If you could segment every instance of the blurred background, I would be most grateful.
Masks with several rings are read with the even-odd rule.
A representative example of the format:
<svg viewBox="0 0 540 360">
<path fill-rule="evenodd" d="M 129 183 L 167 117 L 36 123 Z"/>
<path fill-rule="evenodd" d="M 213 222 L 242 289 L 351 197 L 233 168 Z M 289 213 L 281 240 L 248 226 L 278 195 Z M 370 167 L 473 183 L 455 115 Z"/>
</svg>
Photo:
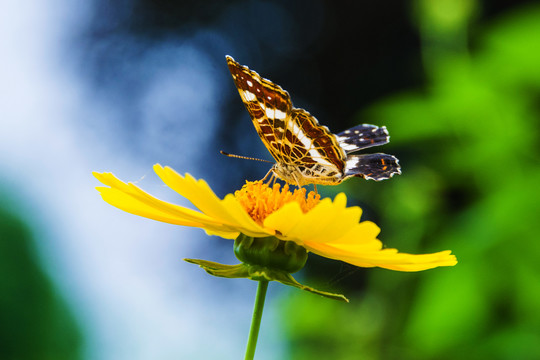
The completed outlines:
<svg viewBox="0 0 540 360">
<path fill-rule="evenodd" d="M 381 241 L 404 252 L 421 253 L 450 249 L 458 256 L 458 266 L 417 273 L 402 273 L 379 269 L 363 269 L 311 255 L 298 279 L 323 290 L 341 292 L 352 300 L 346 305 L 277 284 L 271 284 L 256 359 L 540 359 L 540 246 L 538 242 L 540 206 L 540 3 L 533 1 L 422 0 L 399 2 L 266 1 L 68 0 L 10 0 L 0 3 L 0 359 L 242 359 L 256 286 L 255 281 L 214 279 L 181 258 L 198 258 L 236 264 L 230 241 L 205 235 L 201 230 L 176 227 L 123 213 L 100 200 L 91 171 L 110 171 L 165 200 L 188 206 L 152 173 L 152 164 L 160 163 L 205 179 L 221 197 L 241 187 L 245 181 L 264 177 L 268 164 L 224 158 L 218 150 L 269 159 L 238 96 L 225 62 L 226 53 L 290 91 L 295 106 L 306 108 L 335 133 L 363 122 L 388 127 L 392 142 L 379 150 L 399 157 L 404 174 L 379 184 L 358 179 L 320 190 L 326 197 L 345 191 L 351 204 L 364 208 L 363 220 L 373 220 L 382 228 Z"/>
</svg>

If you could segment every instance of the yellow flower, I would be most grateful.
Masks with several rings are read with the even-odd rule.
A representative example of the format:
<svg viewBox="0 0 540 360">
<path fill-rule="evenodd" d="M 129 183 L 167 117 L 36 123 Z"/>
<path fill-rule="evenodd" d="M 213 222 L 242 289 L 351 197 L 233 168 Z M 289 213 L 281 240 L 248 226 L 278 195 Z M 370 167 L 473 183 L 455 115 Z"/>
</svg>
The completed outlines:
<svg viewBox="0 0 540 360">
<path fill-rule="evenodd" d="M 400 253 L 395 249 L 384 249 L 381 241 L 376 238 L 381 229 L 371 221 L 360 221 L 361 209 L 355 206 L 347 208 L 345 194 L 339 193 L 332 202 L 330 198 L 321 199 L 312 192 L 307 195 L 304 188 L 291 192 L 286 184 L 281 190 L 277 183 L 272 188 L 261 182 L 249 182 L 240 190 L 234 194 L 229 194 L 223 199 L 218 198 L 204 180 L 197 180 L 188 174 L 181 176 L 172 169 L 156 164 L 153 169 L 166 185 L 191 202 L 199 211 L 169 203 L 158 199 L 145 192 L 132 183 L 124 183 L 110 173 L 94 173 L 97 179 L 109 187 L 98 187 L 103 199 L 110 204 L 129 213 L 172 224 L 203 228 L 208 234 L 234 240 L 241 234 L 256 238 L 272 236 L 281 240 L 293 242 L 311 252 L 329 258 L 346 262 L 361 267 L 378 267 L 401 271 L 418 271 L 441 266 L 454 266 L 457 262 L 455 256 L 449 251 L 418 255 Z"/>
</svg>

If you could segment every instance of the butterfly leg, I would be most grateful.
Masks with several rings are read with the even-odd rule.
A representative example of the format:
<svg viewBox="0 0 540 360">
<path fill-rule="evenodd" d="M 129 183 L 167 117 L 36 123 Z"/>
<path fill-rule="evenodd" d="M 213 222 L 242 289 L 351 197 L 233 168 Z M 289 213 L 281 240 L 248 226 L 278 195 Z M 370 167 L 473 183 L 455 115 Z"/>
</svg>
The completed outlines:
<svg viewBox="0 0 540 360">
<path fill-rule="evenodd" d="M 272 174 L 271 178 L 269 179 L 269 183 L 271 182 L 274 176 L 273 169 L 270 169 L 266 174 L 260 181 L 263 182 L 267 179 L 270 174 Z"/>
<path fill-rule="evenodd" d="M 318 194 L 317 187 L 317 185 L 316 184 L 312 184 L 314 185 L 314 190 L 315 194 Z"/>
<path fill-rule="evenodd" d="M 271 187 L 275 184 L 277 178 L 274 172 L 271 172 L 270 178 L 269 178 L 268 182 L 268 186 Z M 270 173 L 269 171 L 269 173 L 260 181 L 264 181 L 267 178 Z"/>
<path fill-rule="evenodd" d="M 300 189 L 301 189 L 301 186 L 299 181 L 295 174 L 293 174 L 293 177 L 296 183 L 297 188 Z"/>
</svg>

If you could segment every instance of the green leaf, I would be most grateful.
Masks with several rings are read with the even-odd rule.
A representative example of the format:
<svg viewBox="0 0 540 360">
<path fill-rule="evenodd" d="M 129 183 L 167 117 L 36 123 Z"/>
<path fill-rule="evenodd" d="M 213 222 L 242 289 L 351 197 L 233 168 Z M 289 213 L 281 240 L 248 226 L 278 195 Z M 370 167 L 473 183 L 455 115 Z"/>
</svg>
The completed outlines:
<svg viewBox="0 0 540 360">
<path fill-rule="evenodd" d="M 279 269 L 274 269 L 258 265 L 253 265 L 242 263 L 235 265 L 227 265 L 205 260 L 195 259 L 183 259 L 187 262 L 198 265 L 205 270 L 208 274 L 219 277 L 230 278 L 247 278 L 256 281 L 277 281 L 285 285 L 291 286 L 332 299 L 346 302 L 350 301 L 343 295 L 323 291 L 301 284 L 294 279 L 291 274 Z"/>
</svg>

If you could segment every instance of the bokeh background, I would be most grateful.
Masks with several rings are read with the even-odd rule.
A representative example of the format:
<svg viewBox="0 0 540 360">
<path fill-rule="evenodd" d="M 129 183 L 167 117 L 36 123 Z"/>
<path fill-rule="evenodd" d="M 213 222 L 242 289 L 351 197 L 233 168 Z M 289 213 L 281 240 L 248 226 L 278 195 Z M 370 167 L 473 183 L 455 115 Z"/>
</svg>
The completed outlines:
<svg viewBox="0 0 540 360">
<path fill-rule="evenodd" d="M 345 190 L 351 204 L 364 208 L 363 219 L 375 221 L 383 229 L 380 237 L 387 246 L 416 254 L 451 249 L 458 257 L 458 266 L 414 273 L 358 268 L 312 255 L 298 276 L 307 284 L 347 294 L 352 303 L 343 304 L 275 284 L 270 287 L 256 359 L 540 359 L 540 189 L 540 4 L 535 1 L 421 0 L 399 2 L 299 0 L 291 1 L 10 0 L 0 3 L 0 359 L 99 359 L 242 359 L 256 286 L 256 282 L 213 278 L 181 258 L 200 258 L 233 264 L 232 242 L 205 235 L 202 231 L 163 224 L 121 212 L 100 200 L 91 171 L 110 171 L 164 199 L 188 206 L 152 174 L 151 167 L 156 162 L 206 179 L 220 197 L 267 173 L 268 164 L 224 158 L 218 150 L 270 159 L 257 136 L 230 77 L 224 58 L 226 53 L 289 90 L 296 106 L 306 108 L 335 133 L 362 122 L 388 126 L 392 142 L 379 150 L 398 156 L 404 175 L 379 183 L 353 179 L 339 186 L 319 190 L 328 197 Z"/>
</svg>

